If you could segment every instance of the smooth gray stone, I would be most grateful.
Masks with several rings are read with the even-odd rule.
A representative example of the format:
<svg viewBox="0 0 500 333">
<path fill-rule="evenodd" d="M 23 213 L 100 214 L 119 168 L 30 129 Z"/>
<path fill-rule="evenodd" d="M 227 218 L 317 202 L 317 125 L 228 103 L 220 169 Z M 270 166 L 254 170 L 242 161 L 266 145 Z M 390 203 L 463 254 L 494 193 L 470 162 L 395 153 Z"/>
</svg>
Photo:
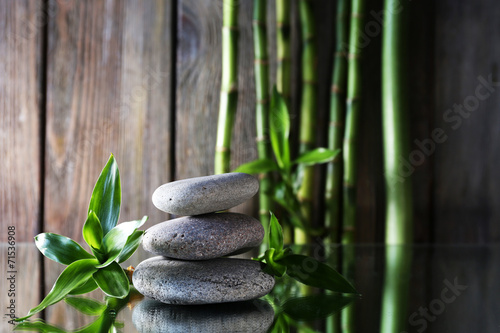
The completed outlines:
<svg viewBox="0 0 500 333">
<path fill-rule="evenodd" d="M 168 304 L 206 304 L 242 301 L 256 299 L 269 293 L 274 286 L 274 277 L 262 271 L 260 262 L 244 259 L 221 258 L 202 261 L 187 261 L 170 259 L 160 256 L 145 260 L 136 267 L 132 277 L 133 285 L 143 295 Z"/>
<path fill-rule="evenodd" d="M 241 204 L 256 194 L 259 188 L 259 183 L 257 179 L 249 174 L 241 173 L 227 173 L 224 174 L 192 178 L 171 182 L 158 187 L 153 194 L 152 199 L 154 205 L 159 209 L 165 212 L 181 216 L 203 214 L 225 210 Z"/>
<path fill-rule="evenodd" d="M 267 332 L 274 320 L 274 312 L 269 303 L 263 300 L 257 300 L 241 302 L 219 304 L 190 306 L 182 305 L 172 305 L 166 304 L 150 299 L 145 299 L 135 306 L 132 316 L 132 320 L 137 330 L 142 333 L 183 332 L 207 332 L 211 333 L 230 332 L 236 332 L 263 333 Z"/>
<path fill-rule="evenodd" d="M 152 253 L 178 259 L 191 260 L 207 260 L 233 254 L 245 252 L 257 246 L 262 242 L 264 235 L 264 229 L 259 221 L 247 215 L 235 213 L 214 213 L 202 215 L 182 217 L 157 224 L 147 230 L 144 236 L 142 244 L 145 250 Z"/>
</svg>

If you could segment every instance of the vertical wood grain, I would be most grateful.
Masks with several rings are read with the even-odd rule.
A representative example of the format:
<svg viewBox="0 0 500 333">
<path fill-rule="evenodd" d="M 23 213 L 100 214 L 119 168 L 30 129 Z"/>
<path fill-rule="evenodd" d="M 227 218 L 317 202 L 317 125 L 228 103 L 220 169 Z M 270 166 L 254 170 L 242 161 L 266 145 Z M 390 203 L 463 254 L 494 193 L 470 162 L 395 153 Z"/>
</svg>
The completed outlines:
<svg viewBox="0 0 500 333">
<path fill-rule="evenodd" d="M 436 3 L 436 36 L 435 65 L 436 79 L 435 120 L 436 128 L 441 128 L 446 136 L 446 142 L 436 145 L 435 160 L 435 241 L 442 243 L 478 243 L 495 242 L 500 239 L 500 227 L 498 223 L 500 219 L 500 179 L 497 175 L 500 163 L 499 142 L 500 112 L 499 114 L 500 96 L 499 86 L 493 88 L 492 92 L 480 84 L 479 76 L 487 80 L 490 75 L 495 82 L 499 80 L 498 66 L 500 30 L 497 19 L 500 14 L 500 4 L 494 1 L 483 0 L 462 2 L 458 7 L 454 1 L 441 1 Z M 462 105 L 464 117 L 453 111 L 454 107 Z M 479 95 L 485 96 L 481 101 Z"/>
<path fill-rule="evenodd" d="M 221 41 L 222 17 L 222 0 L 181 0 L 178 7 L 179 15 L 177 78 L 176 98 L 177 102 L 176 117 L 176 173 L 175 178 L 180 179 L 213 174 L 214 154 L 221 79 Z M 255 87 L 253 70 L 252 17 L 252 0 L 239 1 L 239 75 L 238 84 L 240 89 L 231 145 L 231 170 L 242 164 L 255 159 L 257 155 L 255 139 Z M 252 214 L 255 210 L 254 199 L 242 205 L 237 210 Z"/>
<path fill-rule="evenodd" d="M 122 206 L 120 222 L 149 215 L 152 224 L 167 218 L 151 204 L 151 195 L 156 187 L 170 180 L 170 80 L 171 32 L 170 5 L 168 1 L 145 2 L 127 1 L 110 1 L 78 2 L 74 1 L 60 5 L 55 19 L 50 22 L 49 29 L 46 183 L 46 230 L 60 233 L 81 241 L 81 228 L 85 219 L 93 186 L 111 153 L 115 155 L 120 169 L 122 188 Z"/>
<path fill-rule="evenodd" d="M 115 155 L 120 170 L 122 194 L 122 204 L 119 222 L 137 219 L 145 215 L 150 216 L 145 228 L 167 219 L 168 215 L 155 208 L 151 201 L 151 196 L 156 187 L 171 180 L 171 142 L 170 119 L 171 77 L 173 44 L 171 38 L 171 1 L 117 1 L 70 1 L 58 3 L 51 1 L 57 8 L 57 13 L 49 25 L 47 77 L 47 133 L 45 189 L 45 231 L 59 233 L 83 243 L 81 230 L 87 214 L 88 204 L 94 185 L 111 152 Z M 71 326 L 77 327 L 83 323 L 62 309 L 63 305 L 56 305 L 49 310 L 47 318 L 57 324 L 66 322 Z M 48 291 L 64 267 L 46 260 L 47 269 L 46 284 Z"/>
<path fill-rule="evenodd" d="M 12 225 L 16 226 L 17 241 L 31 241 L 39 231 L 40 205 L 41 196 L 40 189 L 40 125 L 41 117 L 40 112 L 39 97 L 42 92 L 39 91 L 40 48 L 42 29 L 45 23 L 45 15 L 42 11 L 41 5 L 36 1 L 0 2 L 0 55 L 0 101 L 1 105 L 0 118 L 0 153 L 1 157 L 0 166 L 0 213 L 1 241 L 7 241 L 7 226 Z"/>
</svg>

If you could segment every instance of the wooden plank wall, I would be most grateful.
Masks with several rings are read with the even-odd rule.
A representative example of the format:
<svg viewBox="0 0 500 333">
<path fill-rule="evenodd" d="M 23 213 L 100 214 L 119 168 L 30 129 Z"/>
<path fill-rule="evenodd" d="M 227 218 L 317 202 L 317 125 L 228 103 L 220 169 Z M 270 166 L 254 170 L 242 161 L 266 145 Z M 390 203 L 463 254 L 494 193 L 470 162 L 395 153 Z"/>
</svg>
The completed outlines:
<svg viewBox="0 0 500 333">
<path fill-rule="evenodd" d="M 0 45 L 3 56 L 0 60 L 1 137 L 2 169 L 0 173 L 2 230 L 14 223 L 20 227 L 19 237 L 27 242 L 41 230 L 61 233 L 81 241 L 80 233 L 93 184 L 111 152 L 117 157 L 122 175 L 123 202 L 122 221 L 148 214 L 154 224 L 168 217 L 157 211 L 150 202 L 151 194 L 157 186 L 167 181 L 212 173 L 221 70 L 220 55 L 222 2 L 205 0 L 151 1 L 98 1 L 50 0 L 44 10 L 40 1 L 6 1 L 0 5 L 3 21 Z M 409 72 L 411 128 L 410 138 L 421 142 L 431 136 L 434 129 L 443 127 L 448 137 L 412 173 L 415 197 L 415 236 L 417 242 L 480 243 L 496 241 L 500 238 L 497 177 L 498 155 L 496 147 L 500 139 L 497 134 L 499 95 L 494 90 L 455 131 L 443 116 L 448 109 L 474 95 L 479 76 L 498 78 L 495 45 L 500 33 L 495 21 L 500 5 L 488 0 L 434 3 L 428 0 L 401 4 L 411 13 Z M 363 118 L 360 142 L 359 211 L 358 241 L 370 243 L 383 240 L 384 190 L 382 165 L 380 107 L 380 48 L 382 35 L 374 29 L 365 50 L 363 65 L 368 74 L 363 83 Z M 242 0 L 240 4 L 239 107 L 234 132 L 232 168 L 255 158 L 254 99 L 251 17 L 252 0 Z M 315 11 L 319 42 L 318 69 L 320 73 L 318 141 L 324 145 L 334 27 L 335 5 L 325 0 L 316 0 Z M 297 5 L 293 0 L 293 46 L 294 82 L 299 82 L 300 47 Z M 365 18 L 375 27 L 383 1 L 370 0 Z M 269 44 L 274 58 L 274 1 L 269 1 Z M 298 124 L 299 84 L 294 84 L 293 123 Z M 257 205 L 253 200 L 238 210 L 254 214 Z M 318 169 L 319 184 L 324 177 L 324 169 Z M 274 82 L 275 63 L 271 62 L 271 77 Z M 321 218 L 321 205 L 316 210 Z M 413 150 L 421 149 L 413 142 Z"/>
</svg>

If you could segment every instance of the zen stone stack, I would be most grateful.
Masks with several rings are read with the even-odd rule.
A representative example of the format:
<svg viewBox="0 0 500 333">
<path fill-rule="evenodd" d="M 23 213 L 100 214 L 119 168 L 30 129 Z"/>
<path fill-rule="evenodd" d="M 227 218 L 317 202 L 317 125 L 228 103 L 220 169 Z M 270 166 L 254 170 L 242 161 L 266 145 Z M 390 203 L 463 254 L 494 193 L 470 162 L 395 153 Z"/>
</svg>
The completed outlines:
<svg viewBox="0 0 500 333">
<path fill-rule="evenodd" d="M 260 222 L 252 217 L 241 214 L 224 212 L 220 213 L 215 212 L 226 210 L 242 203 L 255 195 L 259 187 L 257 179 L 245 173 L 229 173 L 220 175 L 187 179 L 164 184 L 155 191 L 152 198 L 155 206 L 161 210 L 171 214 L 184 216 L 155 225 L 146 231 L 143 240 L 143 246 L 146 251 L 159 255 L 144 261 L 138 265 L 133 275 L 133 283 L 137 290 L 146 296 L 167 304 L 204 304 L 221 303 L 250 300 L 264 296 L 274 288 L 274 278 L 262 271 L 260 263 L 252 260 L 229 258 L 220 258 L 245 252 L 258 246 L 264 238 L 264 231 Z"/>
</svg>

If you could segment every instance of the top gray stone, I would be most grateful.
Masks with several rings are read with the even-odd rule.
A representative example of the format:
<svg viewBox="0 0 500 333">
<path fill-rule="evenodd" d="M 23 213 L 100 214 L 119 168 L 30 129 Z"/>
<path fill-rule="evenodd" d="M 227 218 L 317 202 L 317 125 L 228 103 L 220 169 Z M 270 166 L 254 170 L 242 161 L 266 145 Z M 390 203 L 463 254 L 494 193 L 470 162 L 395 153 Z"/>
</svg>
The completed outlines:
<svg viewBox="0 0 500 333">
<path fill-rule="evenodd" d="M 156 189 L 152 197 L 153 204 L 159 209 L 165 212 L 180 216 L 191 215 L 198 215 L 225 210 L 241 204 L 256 194 L 259 188 L 259 183 L 257 179 L 249 174 L 241 173 L 228 173 L 224 174 L 192 178 L 171 182 L 163 185 Z"/>
</svg>

